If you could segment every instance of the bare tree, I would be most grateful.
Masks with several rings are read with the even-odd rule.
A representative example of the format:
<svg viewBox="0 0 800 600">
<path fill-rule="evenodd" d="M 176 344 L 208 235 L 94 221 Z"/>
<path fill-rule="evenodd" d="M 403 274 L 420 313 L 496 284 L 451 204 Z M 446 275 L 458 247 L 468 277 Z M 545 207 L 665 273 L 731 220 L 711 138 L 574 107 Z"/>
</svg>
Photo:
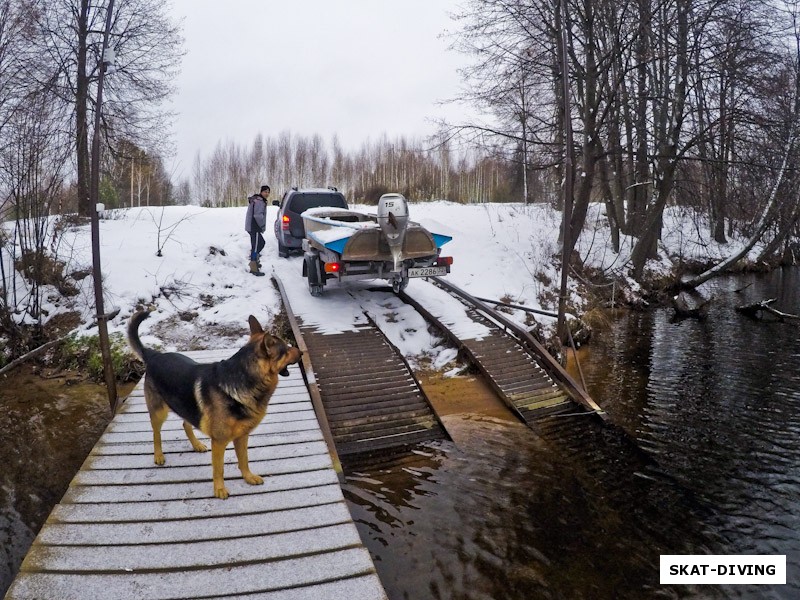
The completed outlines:
<svg viewBox="0 0 800 600">
<path fill-rule="evenodd" d="M 0 154 L 0 186 L 7 191 L 8 210 L 14 221 L 13 238 L 0 240 L 0 259 L 3 293 L 0 308 L 0 317 L 5 335 L 11 340 L 12 354 L 18 354 L 25 350 L 23 326 L 32 325 L 41 326 L 44 315 L 42 299 L 47 285 L 62 286 L 63 276 L 56 251 L 58 232 L 51 217 L 51 211 L 64 187 L 64 179 L 68 171 L 71 146 L 61 131 L 61 118 L 47 95 L 27 96 L 24 107 L 19 107 L 5 124 L 3 135 L 6 142 Z"/>
<path fill-rule="evenodd" d="M 157 0 L 117 0 L 112 18 L 112 34 L 110 46 L 115 56 L 115 71 L 106 83 L 103 116 L 104 138 L 109 143 L 122 137 L 143 146 L 156 147 L 167 140 L 164 113 L 160 104 L 172 93 L 175 73 L 182 53 L 179 29 L 169 18 L 166 6 Z M 94 109 L 95 88 L 101 62 L 99 41 L 106 15 L 104 4 L 93 4 L 85 0 L 30 0 L 36 9 L 32 11 L 37 33 L 30 42 L 38 60 L 30 62 L 29 74 L 40 86 L 56 96 L 70 109 L 70 121 L 74 136 L 77 170 L 78 206 L 80 215 L 89 215 L 89 148 L 91 115 Z"/>
<path fill-rule="evenodd" d="M 796 146 L 800 125 L 800 27 L 798 23 L 796 7 L 790 7 L 790 15 L 794 24 L 794 46 L 791 58 L 787 60 L 791 66 L 786 70 L 792 74 L 791 92 L 786 96 L 790 103 L 780 112 L 785 115 L 785 139 L 780 166 L 777 171 L 767 199 L 759 215 L 751 235 L 742 248 L 702 273 L 683 282 L 684 287 L 694 288 L 720 274 L 725 272 L 749 253 L 775 223 L 780 223 L 782 204 L 789 207 L 784 216 L 784 224 L 779 224 L 773 239 L 760 254 L 759 259 L 764 259 L 782 243 L 794 228 L 800 216 L 800 194 L 796 185 L 790 202 L 781 202 L 781 189 L 784 185 L 789 165 L 797 160 Z"/>
</svg>

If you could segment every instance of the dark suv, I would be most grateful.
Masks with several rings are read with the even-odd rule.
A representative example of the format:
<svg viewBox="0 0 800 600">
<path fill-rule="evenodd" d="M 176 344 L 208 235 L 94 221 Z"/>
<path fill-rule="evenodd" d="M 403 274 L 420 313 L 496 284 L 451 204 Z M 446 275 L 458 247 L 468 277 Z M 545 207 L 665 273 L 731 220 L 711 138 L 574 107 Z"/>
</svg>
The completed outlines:
<svg viewBox="0 0 800 600">
<path fill-rule="evenodd" d="M 280 257 L 286 257 L 292 252 L 302 250 L 302 241 L 305 236 L 305 231 L 301 213 L 307 209 L 324 206 L 348 209 L 348 205 L 342 193 L 334 187 L 318 189 L 299 189 L 294 187 L 285 193 L 281 201 L 273 201 L 273 205 L 280 207 L 274 226 L 274 230 L 278 243 L 278 252 Z"/>
</svg>

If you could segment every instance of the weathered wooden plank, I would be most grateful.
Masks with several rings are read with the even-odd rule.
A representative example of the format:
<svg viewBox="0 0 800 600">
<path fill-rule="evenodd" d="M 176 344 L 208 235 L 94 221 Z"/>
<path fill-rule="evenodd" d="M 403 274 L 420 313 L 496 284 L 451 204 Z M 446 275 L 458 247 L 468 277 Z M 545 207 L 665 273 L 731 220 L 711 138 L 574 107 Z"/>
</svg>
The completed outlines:
<svg viewBox="0 0 800 600">
<path fill-rule="evenodd" d="M 308 400 L 308 395 L 304 396 L 299 394 L 290 398 L 291 401 L 276 403 L 270 403 L 265 419 L 269 420 L 270 416 L 279 413 L 288 413 L 312 409 L 314 408 Z M 145 408 L 144 410 L 131 410 L 123 412 L 118 412 L 114 419 L 114 423 L 146 423 L 149 428 L 150 424 L 150 416 Z M 170 411 L 168 415 L 165 425 L 171 421 L 183 423 L 183 419 L 174 413 Z"/>
<path fill-rule="evenodd" d="M 343 497 L 339 485 L 327 485 L 305 488 L 299 493 L 295 490 L 271 492 L 266 482 L 263 486 L 250 486 L 241 479 L 230 479 L 225 482 L 232 495 L 226 501 L 214 497 L 211 482 L 206 483 L 206 497 L 186 500 L 180 499 L 152 502 L 113 501 L 109 503 L 79 504 L 58 504 L 52 511 L 48 522 L 130 522 L 172 520 L 196 517 L 210 517 L 251 513 L 257 513 L 326 504 L 340 501 Z M 249 494 L 243 493 L 247 487 L 258 492 Z"/>
<path fill-rule="evenodd" d="M 300 431 L 270 434 L 259 434 L 257 429 L 255 434 L 251 434 L 249 441 L 249 448 L 299 443 L 323 440 L 321 432 L 312 428 Z M 97 456 L 105 455 L 152 454 L 153 450 L 152 437 L 148 441 L 113 444 L 98 443 L 93 449 L 91 454 Z M 162 446 L 164 454 L 193 452 L 187 439 L 164 442 Z M 198 434 L 199 438 L 204 436 Z"/>
<path fill-rule="evenodd" d="M 302 405 L 295 406 L 293 410 L 269 412 L 262 423 L 266 424 L 271 424 L 294 421 L 316 419 L 312 405 L 303 403 Z M 128 432 L 145 431 L 152 432 L 149 417 L 135 421 L 126 421 L 114 419 L 109 425 L 106 431 L 110 433 Z M 176 416 L 172 416 L 163 423 L 162 431 L 182 429 L 183 425 L 183 420 Z"/>
<path fill-rule="evenodd" d="M 92 485 L 88 486 L 72 485 L 68 490 L 62 500 L 63 504 L 76 503 L 150 502 L 176 500 L 206 499 L 212 494 L 209 488 L 210 477 L 208 481 L 129 485 L 124 486 L 114 485 Z M 255 495 L 267 492 L 286 491 L 292 490 L 301 493 L 303 489 L 339 483 L 335 472 L 328 468 L 312 471 L 304 471 L 299 473 L 281 474 L 266 474 L 264 486 L 252 486 L 244 484 L 242 480 L 236 480 L 229 476 L 226 483 L 231 491 L 236 490 L 236 495 Z"/>
<path fill-rule="evenodd" d="M 245 518 L 241 515 L 221 517 L 205 520 L 201 523 L 194 519 L 153 523 L 72 523 L 68 524 L 48 523 L 43 526 L 38 537 L 38 543 L 49 546 L 64 545 L 100 546 L 174 543 L 189 540 L 197 541 L 218 539 L 222 537 L 234 538 L 287 532 L 350 522 L 351 518 L 345 502 L 336 503 L 260 514 L 257 518 Z"/>
<path fill-rule="evenodd" d="M 254 434 L 251 434 L 251 440 L 254 435 L 273 435 L 279 433 L 311 430 L 320 429 L 317 421 L 315 417 L 314 419 L 307 419 L 285 423 L 276 423 L 264 422 L 256 429 Z M 102 436 L 100 443 L 120 443 L 139 442 L 152 440 L 152 432 L 143 431 L 139 432 L 124 433 L 108 432 Z M 165 432 L 162 436 L 162 440 L 166 441 L 185 440 L 186 436 L 182 429 Z M 199 434 L 199 438 L 203 439 Z"/>
<path fill-rule="evenodd" d="M 352 522 L 321 527 L 315 530 L 304 530 L 255 536 L 245 535 L 245 539 L 218 539 L 206 541 L 193 541 L 192 537 L 170 547 L 168 551 L 154 552 L 152 547 L 139 545 L 83 546 L 55 546 L 39 544 L 32 547 L 26 558 L 32 565 L 47 565 L 46 570 L 53 571 L 102 573 L 109 572 L 199 569 L 212 568 L 225 565 L 267 561 L 345 549 L 361 545 L 358 533 Z M 245 517 L 239 517 L 246 522 L 252 520 Z"/>
<path fill-rule="evenodd" d="M 317 455 L 323 455 L 327 453 L 327 445 L 322 441 L 304 443 L 267 446 L 250 448 L 248 454 L 251 462 Z M 160 468 L 153 463 L 152 448 L 150 454 L 135 454 L 104 456 L 91 455 L 83 465 L 82 470 L 126 469 L 124 470 Z M 210 453 L 202 453 L 191 451 L 180 457 L 180 466 L 198 466 L 210 464 Z M 235 462 L 235 456 L 232 451 L 226 453 L 226 464 Z M 168 456 L 167 465 L 171 462 Z"/>
<path fill-rule="evenodd" d="M 270 399 L 268 411 L 279 405 L 288 404 L 293 404 L 301 402 L 309 402 L 308 396 L 307 392 L 303 392 L 304 388 L 297 388 L 296 392 L 290 391 L 280 395 L 275 395 Z M 142 396 L 137 398 L 133 398 L 119 407 L 116 417 L 127 417 L 130 415 L 147 415 L 148 412 L 144 401 L 144 397 Z"/>
<path fill-rule="evenodd" d="M 349 441 L 349 437 L 353 435 L 363 438 L 378 437 L 384 437 L 409 431 L 415 431 L 424 429 L 429 431 L 439 424 L 429 415 L 425 418 L 406 418 L 391 422 L 380 421 L 368 422 L 362 425 L 354 426 L 346 426 L 339 428 L 337 425 L 331 428 L 344 440 Z"/>
<path fill-rule="evenodd" d="M 356 439 L 356 441 L 343 441 L 337 445 L 340 455 L 355 455 L 369 453 L 375 451 L 381 451 L 386 449 L 410 446 L 422 442 L 430 442 L 430 433 L 425 430 L 418 430 L 398 434 L 392 437 L 383 437 L 364 439 Z"/>
<path fill-rule="evenodd" d="M 6 598 L 12 600 L 23 598 L 50 598 L 64 600 L 112 600 L 142 598 L 150 600 L 188 598 L 198 599 L 269 591 L 280 591 L 276 598 L 290 598 L 294 588 L 330 582 L 339 579 L 374 574 L 374 568 L 368 552 L 361 547 L 347 550 L 285 560 L 201 570 L 110 575 L 96 574 L 31 573 L 23 571 L 12 586 Z M 377 595 L 374 586 L 370 586 L 370 595 L 362 596 L 354 595 L 340 600 L 373 599 L 386 598 L 382 592 Z M 324 596 L 325 600 L 336 600 L 335 596 Z"/>
<path fill-rule="evenodd" d="M 73 480 L 74 485 L 128 485 L 132 484 L 182 482 L 211 480 L 210 454 L 208 454 L 208 464 L 193 466 L 184 466 L 183 464 L 165 465 L 151 469 L 111 470 L 94 470 L 90 468 L 79 471 Z M 331 461 L 326 449 L 324 453 L 315 455 L 271 460 L 249 460 L 250 468 L 254 473 L 266 475 L 307 471 L 331 467 Z M 241 476 L 236 464 L 235 455 L 231 452 L 226 452 L 226 479 L 237 479 Z M 87 464 L 95 459 L 89 458 Z"/>
<path fill-rule="evenodd" d="M 367 575 L 343 579 L 327 583 L 284 590 L 277 592 L 261 592 L 256 597 L 260 600 L 386 600 L 386 596 L 376 575 Z M 254 596 L 237 596 L 227 596 L 225 600 L 253 600 Z"/>
</svg>

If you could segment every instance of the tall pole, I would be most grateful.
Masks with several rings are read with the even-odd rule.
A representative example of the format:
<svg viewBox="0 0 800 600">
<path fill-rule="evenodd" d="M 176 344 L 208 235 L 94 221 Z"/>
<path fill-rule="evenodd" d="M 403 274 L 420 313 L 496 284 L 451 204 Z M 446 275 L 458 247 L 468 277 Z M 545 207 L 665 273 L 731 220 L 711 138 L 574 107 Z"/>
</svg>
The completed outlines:
<svg viewBox="0 0 800 600">
<path fill-rule="evenodd" d="M 107 70 L 106 57 L 114 0 L 109 0 L 102 46 L 101 61 L 99 68 L 94 128 L 91 155 L 90 204 L 94 291 L 100 350 L 102 355 L 104 376 L 112 415 L 116 413 L 117 399 L 116 378 L 114 372 L 111 357 L 107 323 L 108 317 L 104 308 L 103 288 L 100 255 L 99 232 L 99 218 L 97 207 L 99 200 L 100 166 L 100 135 L 102 102 L 104 78 Z"/>
<path fill-rule="evenodd" d="M 564 134 L 564 172 L 563 195 L 562 253 L 561 277 L 559 299 L 557 327 L 558 336 L 564 344 L 568 338 L 567 333 L 567 326 L 565 317 L 566 309 L 568 273 L 570 263 L 571 243 L 571 220 L 573 204 L 573 138 L 571 121 L 568 49 L 567 29 L 568 25 L 566 0 L 560 0 L 561 18 L 561 66 L 563 94 Z"/>
</svg>

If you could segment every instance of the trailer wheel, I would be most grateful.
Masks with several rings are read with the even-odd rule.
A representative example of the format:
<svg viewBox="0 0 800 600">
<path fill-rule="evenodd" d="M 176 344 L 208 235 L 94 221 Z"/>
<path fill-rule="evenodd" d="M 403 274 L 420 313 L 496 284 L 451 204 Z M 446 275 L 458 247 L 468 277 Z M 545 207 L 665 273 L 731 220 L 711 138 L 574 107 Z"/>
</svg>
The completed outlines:
<svg viewBox="0 0 800 600">
<path fill-rule="evenodd" d="M 311 295 L 316 297 L 321 295 L 323 290 L 322 267 L 322 263 L 317 254 L 306 253 L 304 257 L 304 273 L 307 277 L 309 291 Z"/>
</svg>

